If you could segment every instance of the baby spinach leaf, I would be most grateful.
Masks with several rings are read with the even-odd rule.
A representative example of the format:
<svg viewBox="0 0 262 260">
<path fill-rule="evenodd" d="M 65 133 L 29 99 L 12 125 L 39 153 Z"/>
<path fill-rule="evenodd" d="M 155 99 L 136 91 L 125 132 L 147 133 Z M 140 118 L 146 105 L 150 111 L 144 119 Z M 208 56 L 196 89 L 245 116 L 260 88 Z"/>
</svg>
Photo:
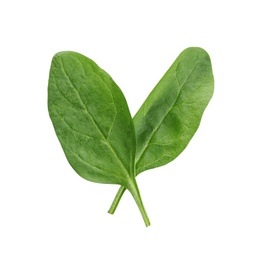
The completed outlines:
<svg viewBox="0 0 262 260">
<path fill-rule="evenodd" d="M 198 128 L 204 111 L 210 100 L 213 94 L 214 86 L 214 82 L 209 54 L 201 48 L 188 48 L 182 52 L 153 90 L 143 104 L 133 119 L 135 127 L 137 144 L 135 161 L 136 171 L 136 175 L 146 170 L 164 165 L 175 159 L 186 147 Z M 121 186 L 108 212 L 113 214 L 123 194 L 125 188 Z"/>
<path fill-rule="evenodd" d="M 199 126 L 203 113 L 213 94 L 214 82 L 209 54 L 201 48 L 188 48 L 182 52 L 160 81 L 150 94 L 133 119 L 137 136 L 136 165 L 136 170 L 137 174 L 149 169 L 161 166 L 175 159 L 185 148 L 197 130 Z"/>
<path fill-rule="evenodd" d="M 48 107 L 50 116 L 57 136 L 60 142 L 68 161 L 73 168 L 79 175 L 87 180 L 99 183 L 119 184 L 128 189 L 133 196 L 140 210 L 146 225 L 151 225 L 145 211 L 135 179 L 135 169 L 134 171 L 136 145 L 134 127 L 132 119 L 124 96 L 119 88 L 109 75 L 104 71 L 94 62 L 81 54 L 73 52 L 60 52 L 55 55 L 52 61 L 50 72 L 48 88 Z"/>
</svg>

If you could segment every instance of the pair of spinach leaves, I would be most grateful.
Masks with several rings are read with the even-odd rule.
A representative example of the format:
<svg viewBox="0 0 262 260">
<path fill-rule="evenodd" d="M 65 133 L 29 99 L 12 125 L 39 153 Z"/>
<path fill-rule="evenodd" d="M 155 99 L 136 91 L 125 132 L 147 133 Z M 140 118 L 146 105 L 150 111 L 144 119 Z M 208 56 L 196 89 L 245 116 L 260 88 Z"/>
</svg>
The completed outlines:
<svg viewBox="0 0 262 260">
<path fill-rule="evenodd" d="M 184 150 L 198 128 L 203 113 L 213 93 L 214 87 L 214 82 L 209 54 L 201 48 L 192 47 L 186 49 L 181 53 L 149 95 L 132 120 L 128 106 L 124 96 L 120 89 L 109 75 L 90 59 L 78 53 L 69 51 L 57 53 L 53 58 L 50 71 L 48 87 L 48 110 L 56 133 L 69 163 L 79 175 L 87 180 L 100 183 L 117 184 L 121 186 L 108 212 L 114 212 L 125 190 L 128 189 L 134 198 L 147 227 L 151 224 L 145 210 L 135 178 L 140 173 L 150 169 L 164 165 L 173 160 Z"/>
</svg>

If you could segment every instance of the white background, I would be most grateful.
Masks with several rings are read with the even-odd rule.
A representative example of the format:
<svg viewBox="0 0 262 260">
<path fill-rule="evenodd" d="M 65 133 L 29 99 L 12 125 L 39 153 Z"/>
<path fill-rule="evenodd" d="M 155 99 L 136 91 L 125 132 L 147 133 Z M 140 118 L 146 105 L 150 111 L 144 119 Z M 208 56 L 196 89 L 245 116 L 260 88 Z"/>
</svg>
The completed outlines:
<svg viewBox="0 0 262 260">
<path fill-rule="evenodd" d="M 1 120 L 0 149 L 1 154 L 0 175 L 0 259 L 41 259 L 115 259 L 173 259 L 184 260 L 243 259 L 262 260 L 262 255 L 262 125 L 261 120 L 262 56 L 261 41 L 262 10 L 258 1 L 251 0 L 247 1 L 141 1 L 11 1 L 0 1 L 0 106 Z M 149 228 L 145 227 L 139 212 L 131 196 L 126 192 L 114 216 L 106 213 L 118 188 L 114 185 L 104 185 L 88 182 L 78 176 L 68 164 L 56 137 L 47 110 L 47 86 L 50 63 L 53 55 L 61 50 L 73 50 L 88 56 L 109 73 L 121 88 L 127 99 L 132 115 L 136 112 L 148 94 L 182 50 L 190 46 L 198 46 L 207 50 L 211 57 L 215 80 L 215 93 L 204 115 L 199 129 L 187 148 L 176 160 L 166 166 L 146 172 L 137 178 L 145 206 L 152 224 Z"/>
</svg>

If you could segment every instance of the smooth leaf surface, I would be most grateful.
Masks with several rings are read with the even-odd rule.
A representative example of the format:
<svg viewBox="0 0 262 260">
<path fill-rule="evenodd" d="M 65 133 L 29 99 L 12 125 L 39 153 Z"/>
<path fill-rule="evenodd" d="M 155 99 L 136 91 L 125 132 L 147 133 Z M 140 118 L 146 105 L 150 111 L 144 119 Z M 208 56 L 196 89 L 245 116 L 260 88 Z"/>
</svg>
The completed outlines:
<svg viewBox="0 0 262 260">
<path fill-rule="evenodd" d="M 54 56 L 51 66 L 48 90 L 48 103 L 49 113 L 57 135 L 67 158 L 70 164 L 79 175 L 88 180 L 94 182 L 120 184 L 126 186 L 129 180 L 134 174 L 135 138 L 134 128 L 131 116 L 125 99 L 121 91 L 109 75 L 95 64 L 93 61 L 78 53 L 72 52 L 60 52 Z"/>
<path fill-rule="evenodd" d="M 211 64 L 209 56 L 203 49 L 191 47 L 182 52 L 153 90 L 143 104 L 133 119 L 135 127 L 137 140 L 136 161 L 136 173 L 138 174 L 146 170 L 163 165 L 175 159 L 186 147 L 198 128 L 201 120 L 202 115 L 213 93 L 214 83 Z"/>
<path fill-rule="evenodd" d="M 186 49 L 181 53 L 149 95 L 133 119 L 136 133 L 136 152 L 135 163 L 136 175 L 147 170 L 164 165 L 175 159 L 186 147 L 197 130 L 199 126 L 203 113 L 213 94 L 214 88 L 214 81 L 211 63 L 208 53 L 201 48 L 192 47 Z M 108 212 L 113 214 L 125 190 L 125 187 L 120 187 Z"/>
</svg>

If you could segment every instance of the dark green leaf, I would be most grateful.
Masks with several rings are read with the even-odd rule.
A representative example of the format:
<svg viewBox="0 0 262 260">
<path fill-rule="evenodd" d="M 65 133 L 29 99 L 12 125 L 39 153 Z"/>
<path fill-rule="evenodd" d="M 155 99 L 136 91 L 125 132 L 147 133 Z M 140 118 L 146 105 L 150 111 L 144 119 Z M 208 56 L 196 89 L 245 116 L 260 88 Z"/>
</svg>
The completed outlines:
<svg viewBox="0 0 262 260">
<path fill-rule="evenodd" d="M 210 100 L 213 94 L 214 88 L 214 82 L 211 63 L 209 56 L 206 51 L 200 48 L 191 47 L 182 52 L 153 90 L 143 104 L 133 119 L 135 127 L 137 144 L 135 161 L 136 175 L 146 170 L 164 165 L 176 158 L 186 147 L 198 128 L 204 111 Z M 124 186 L 120 188 L 108 212 L 113 214 L 125 190 Z"/>
<path fill-rule="evenodd" d="M 199 126 L 202 115 L 213 93 L 214 83 L 211 64 L 209 56 L 202 48 L 188 48 L 182 52 L 150 94 L 133 119 L 137 137 L 136 168 L 137 174 L 149 169 L 163 165 L 175 159 L 185 148 L 195 133 Z"/>
<path fill-rule="evenodd" d="M 97 66 L 93 61 L 80 54 L 72 52 L 62 52 L 55 55 L 52 61 L 50 73 L 48 93 L 48 102 L 49 112 L 57 135 L 69 162 L 78 174 L 84 178 L 91 181 L 103 183 L 118 183 L 126 186 L 129 179 L 133 174 L 134 170 L 135 138 L 134 128 L 126 101 L 121 91 L 108 74 Z"/>
<path fill-rule="evenodd" d="M 81 176 L 90 181 L 101 183 L 119 184 L 130 190 L 140 210 L 145 222 L 146 226 L 151 225 L 145 211 L 135 179 L 134 165 L 136 144 L 135 139 L 134 125 L 124 96 L 119 88 L 108 74 L 96 65 L 93 61 L 78 53 L 72 52 L 60 52 L 54 56 L 51 66 L 49 79 L 48 92 L 48 106 L 50 117 L 52 121 L 57 135 L 66 156 L 73 169 Z"/>
</svg>

